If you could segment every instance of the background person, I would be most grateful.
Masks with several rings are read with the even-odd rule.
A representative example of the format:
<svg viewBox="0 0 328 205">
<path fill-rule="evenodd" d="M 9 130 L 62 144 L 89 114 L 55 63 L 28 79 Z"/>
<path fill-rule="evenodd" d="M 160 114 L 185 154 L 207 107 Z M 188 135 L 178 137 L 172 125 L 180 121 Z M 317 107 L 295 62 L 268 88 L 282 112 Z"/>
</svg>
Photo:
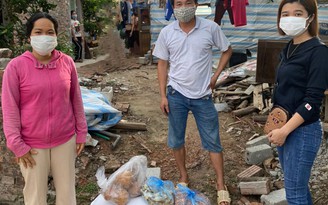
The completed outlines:
<svg viewBox="0 0 328 205">
<path fill-rule="evenodd" d="M 219 25 L 212 21 L 195 16 L 196 7 L 197 1 L 191 0 L 174 0 L 172 3 L 174 10 L 174 14 L 177 20 L 162 29 L 157 40 L 153 54 L 159 58 L 158 67 L 158 75 L 161 99 L 160 107 L 163 113 L 168 115 L 169 124 L 168 137 L 168 146 L 172 149 L 180 175 L 179 183 L 188 187 L 189 180 L 185 162 L 186 157 L 185 142 L 185 133 L 187 120 L 189 111 L 192 111 L 196 121 L 202 143 L 204 149 L 209 151 L 210 158 L 217 177 L 218 205 L 224 205 L 229 204 L 231 200 L 224 181 L 223 150 L 220 143 L 218 114 L 214 106 L 212 99 L 212 89 L 214 89 L 218 77 L 228 62 L 232 53 L 229 41 L 223 33 Z M 223 52 L 217 69 L 212 76 L 212 51 L 213 45 Z"/>
<path fill-rule="evenodd" d="M 308 184 L 311 173 L 311 169 L 320 146 L 323 134 L 322 127 L 319 119 L 320 115 L 320 109 L 324 96 L 324 92 L 328 87 L 328 74 L 327 70 L 328 60 L 328 48 L 322 43 L 318 37 L 318 13 L 316 0 L 283 0 L 279 6 L 278 15 L 278 30 L 280 34 L 289 36 L 292 38 L 288 44 L 283 50 L 280 55 L 281 59 L 280 66 L 278 67 L 276 84 L 273 99 L 273 106 L 279 105 L 290 113 L 291 118 L 282 128 L 271 131 L 268 135 L 270 142 L 277 145 L 280 162 L 284 173 L 284 181 L 287 200 L 289 205 L 313 205 Z"/>
<path fill-rule="evenodd" d="M 74 61 L 77 62 L 83 62 L 82 55 L 83 48 L 82 45 L 83 40 L 82 35 L 80 24 L 80 23 L 77 19 L 77 14 L 75 10 L 72 10 L 71 13 L 71 29 L 72 41 L 75 47 L 75 51 L 74 49 L 75 58 Z"/>
<path fill-rule="evenodd" d="M 56 189 L 56 205 L 75 205 L 75 158 L 83 150 L 87 132 L 87 127 L 76 68 L 72 58 L 65 54 L 55 50 L 57 43 L 58 23 L 53 17 L 46 13 L 35 13 L 27 22 L 27 35 L 32 48 L 32 52 L 28 51 L 10 61 L 5 70 L 3 78 L 2 93 L 3 126 L 8 148 L 16 155 L 25 183 L 23 192 L 25 205 L 47 205 L 48 176 L 51 171 Z"/>
</svg>

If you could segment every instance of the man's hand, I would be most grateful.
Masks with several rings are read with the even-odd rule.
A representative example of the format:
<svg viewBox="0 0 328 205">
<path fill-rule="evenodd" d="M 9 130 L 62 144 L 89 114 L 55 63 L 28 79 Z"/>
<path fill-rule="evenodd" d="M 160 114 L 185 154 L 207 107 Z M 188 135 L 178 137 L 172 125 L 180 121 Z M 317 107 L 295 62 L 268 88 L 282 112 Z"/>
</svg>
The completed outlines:
<svg viewBox="0 0 328 205">
<path fill-rule="evenodd" d="M 169 110 L 168 101 L 166 97 L 164 98 L 162 98 L 161 102 L 160 107 L 164 115 L 165 114 L 167 116 L 169 112 Z"/>
<path fill-rule="evenodd" d="M 32 148 L 29 152 L 22 156 L 17 158 L 17 163 L 22 163 L 25 168 L 29 168 L 27 167 L 34 168 L 32 167 L 36 165 L 36 163 L 33 157 L 31 156 L 34 155 L 38 154 L 39 153 L 35 150 L 33 149 Z"/>
<path fill-rule="evenodd" d="M 214 75 L 211 77 L 209 88 L 210 87 L 213 91 L 215 89 L 216 81 L 217 83 L 218 76 Z"/>
</svg>

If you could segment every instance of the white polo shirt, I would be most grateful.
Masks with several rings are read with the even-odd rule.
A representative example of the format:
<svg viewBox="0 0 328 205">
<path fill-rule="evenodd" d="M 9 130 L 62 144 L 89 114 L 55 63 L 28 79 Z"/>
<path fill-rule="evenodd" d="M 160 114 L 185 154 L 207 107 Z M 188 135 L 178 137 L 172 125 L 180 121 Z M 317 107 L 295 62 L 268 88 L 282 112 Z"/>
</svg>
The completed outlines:
<svg viewBox="0 0 328 205">
<path fill-rule="evenodd" d="M 176 90 L 186 97 L 193 99 L 201 98 L 211 93 L 210 85 L 210 81 L 212 74 L 212 47 L 215 46 L 221 51 L 225 51 L 229 48 L 230 43 L 220 28 L 215 22 L 202 18 L 196 17 L 196 25 L 188 34 L 182 31 L 177 20 L 168 25 L 162 29 L 156 42 L 155 48 L 153 52 L 153 55 L 163 60 L 169 61 L 170 67 L 168 75 L 168 85 L 170 85 Z"/>
</svg>

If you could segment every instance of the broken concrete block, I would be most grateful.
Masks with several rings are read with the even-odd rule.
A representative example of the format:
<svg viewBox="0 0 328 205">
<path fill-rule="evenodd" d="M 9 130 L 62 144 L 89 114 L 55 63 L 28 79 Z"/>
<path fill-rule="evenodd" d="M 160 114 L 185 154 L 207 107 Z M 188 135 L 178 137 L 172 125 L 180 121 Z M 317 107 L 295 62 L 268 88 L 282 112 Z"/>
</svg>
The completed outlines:
<svg viewBox="0 0 328 205">
<path fill-rule="evenodd" d="M 251 166 L 237 175 L 237 176 L 239 179 L 252 177 L 256 176 L 260 176 L 262 175 L 264 170 L 260 167 L 256 165 L 253 165 Z"/>
<path fill-rule="evenodd" d="M 261 144 L 263 145 L 259 145 L 251 147 L 246 148 L 245 159 L 247 164 L 253 164 L 257 165 L 262 163 L 265 159 L 272 157 L 273 157 L 273 152 L 272 148 L 269 145 L 265 144 Z"/>
<path fill-rule="evenodd" d="M 251 177 L 249 178 L 244 178 L 239 184 L 240 191 L 242 195 L 261 195 L 270 193 L 270 179 L 266 177 Z"/>
<path fill-rule="evenodd" d="M 250 147 L 259 145 L 264 144 L 270 145 L 270 143 L 267 136 L 266 135 L 262 135 L 264 136 L 261 136 L 249 141 L 246 143 L 246 147 Z"/>
<path fill-rule="evenodd" d="M 288 205 L 286 198 L 286 196 L 285 189 L 279 189 L 281 190 L 274 191 L 270 193 L 267 195 L 262 195 L 261 198 L 261 202 L 266 205 Z"/>
</svg>

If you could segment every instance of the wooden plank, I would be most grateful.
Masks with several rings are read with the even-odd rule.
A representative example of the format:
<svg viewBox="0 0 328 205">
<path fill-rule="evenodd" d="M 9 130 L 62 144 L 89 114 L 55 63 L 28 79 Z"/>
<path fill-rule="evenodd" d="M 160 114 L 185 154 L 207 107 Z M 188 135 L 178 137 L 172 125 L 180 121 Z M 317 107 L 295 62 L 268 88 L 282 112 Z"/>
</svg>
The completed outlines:
<svg viewBox="0 0 328 205">
<path fill-rule="evenodd" d="M 147 131 L 147 128 L 145 123 L 141 123 L 129 122 L 122 120 L 114 126 L 111 128 L 116 129 L 121 129 L 132 130 Z"/>
<path fill-rule="evenodd" d="M 214 91 L 214 93 L 218 95 L 222 94 L 231 95 L 244 95 L 245 94 L 244 91 L 229 91 L 222 90 L 218 91 Z"/>
<path fill-rule="evenodd" d="M 254 85 L 250 85 L 244 92 L 246 95 L 250 95 L 254 90 L 255 86 Z"/>
<path fill-rule="evenodd" d="M 241 117 L 245 115 L 249 114 L 258 110 L 259 109 L 253 106 L 248 106 L 248 107 L 232 111 L 232 114 L 238 117 Z"/>
<path fill-rule="evenodd" d="M 260 110 L 262 110 L 264 108 L 263 97 L 261 93 L 262 93 L 262 84 L 261 84 L 254 86 L 253 97 L 253 105 L 259 109 Z"/>
</svg>

